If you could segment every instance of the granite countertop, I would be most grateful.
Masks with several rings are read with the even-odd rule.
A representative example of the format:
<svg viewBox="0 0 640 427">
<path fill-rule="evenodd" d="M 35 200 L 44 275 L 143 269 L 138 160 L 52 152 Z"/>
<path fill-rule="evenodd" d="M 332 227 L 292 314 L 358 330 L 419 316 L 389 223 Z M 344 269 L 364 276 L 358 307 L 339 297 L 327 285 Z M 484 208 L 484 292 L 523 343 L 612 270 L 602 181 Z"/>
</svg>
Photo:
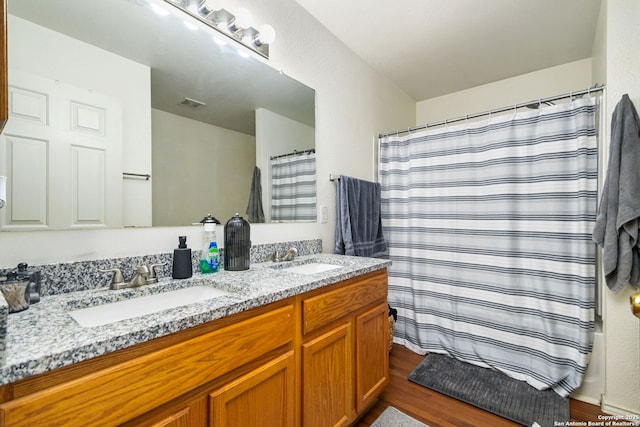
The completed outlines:
<svg viewBox="0 0 640 427">
<path fill-rule="evenodd" d="M 157 284 L 119 290 L 103 288 L 45 297 L 27 310 L 8 315 L 7 326 L 5 364 L 1 366 L 0 384 L 5 384 L 111 352 L 233 314 L 244 311 L 354 277 L 384 268 L 391 264 L 390 260 L 323 254 L 302 256 L 288 263 L 267 263 L 252 264 L 249 270 L 236 272 L 226 271 L 204 275 L 198 273 L 189 279 L 177 280 L 162 277 Z M 210 286 L 230 293 L 221 297 L 143 316 L 94 327 L 82 327 L 67 313 L 72 310 L 199 285 Z M 309 263 L 318 262 L 342 266 L 333 270 L 312 274 L 300 274 L 287 271 L 287 266 Z"/>
</svg>

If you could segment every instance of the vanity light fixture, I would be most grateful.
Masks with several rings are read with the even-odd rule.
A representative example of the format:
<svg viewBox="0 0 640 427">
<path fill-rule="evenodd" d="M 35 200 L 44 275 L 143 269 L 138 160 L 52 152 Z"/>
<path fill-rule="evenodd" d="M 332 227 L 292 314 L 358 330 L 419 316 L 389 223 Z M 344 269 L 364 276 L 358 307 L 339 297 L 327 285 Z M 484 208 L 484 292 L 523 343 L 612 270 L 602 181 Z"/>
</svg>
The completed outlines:
<svg viewBox="0 0 640 427">
<path fill-rule="evenodd" d="M 235 15 L 224 9 L 216 9 L 216 0 L 163 0 L 167 3 L 177 8 L 229 38 L 267 59 L 269 58 L 269 46 L 275 39 L 275 31 L 271 25 L 262 25 L 259 30 L 252 27 L 252 15 L 250 11 L 242 7 L 236 11 Z"/>
</svg>

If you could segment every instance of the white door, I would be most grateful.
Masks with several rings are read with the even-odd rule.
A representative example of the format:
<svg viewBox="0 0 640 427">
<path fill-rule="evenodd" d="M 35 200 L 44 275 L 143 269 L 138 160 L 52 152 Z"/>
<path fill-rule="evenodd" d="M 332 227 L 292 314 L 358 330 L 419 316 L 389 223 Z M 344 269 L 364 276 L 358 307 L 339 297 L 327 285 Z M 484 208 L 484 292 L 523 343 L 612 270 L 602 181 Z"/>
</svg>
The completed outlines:
<svg viewBox="0 0 640 427">
<path fill-rule="evenodd" d="M 0 175 L 7 175 L 7 208 L 0 211 L 0 227 L 4 230 L 26 230 L 122 227 L 123 210 L 122 201 L 122 108 L 119 100 L 68 84 L 12 69 L 9 73 L 9 120 L 0 139 Z"/>
</svg>

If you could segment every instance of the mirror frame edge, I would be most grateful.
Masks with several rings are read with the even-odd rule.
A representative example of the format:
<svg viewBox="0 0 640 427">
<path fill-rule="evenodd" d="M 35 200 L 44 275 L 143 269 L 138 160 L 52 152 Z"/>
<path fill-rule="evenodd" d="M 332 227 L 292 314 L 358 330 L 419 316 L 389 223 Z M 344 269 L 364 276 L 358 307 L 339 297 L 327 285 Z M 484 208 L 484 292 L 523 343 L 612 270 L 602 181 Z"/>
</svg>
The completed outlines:
<svg viewBox="0 0 640 427">
<path fill-rule="evenodd" d="M 7 34 L 7 0 L 0 0 L 0 21 L 3 29 L 0 33 L 0 65 L 3 67 L 0 70 L 0 134 L 8 120 L 8 77 Z"/>
</svg>

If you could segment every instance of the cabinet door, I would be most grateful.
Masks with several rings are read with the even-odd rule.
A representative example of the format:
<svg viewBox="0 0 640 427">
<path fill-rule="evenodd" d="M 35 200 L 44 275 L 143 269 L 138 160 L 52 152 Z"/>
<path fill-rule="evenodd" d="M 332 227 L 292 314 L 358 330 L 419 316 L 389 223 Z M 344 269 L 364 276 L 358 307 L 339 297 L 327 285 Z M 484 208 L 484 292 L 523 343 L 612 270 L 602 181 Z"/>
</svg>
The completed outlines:
<svg viewBox="0 0 640 427">
<path fill-rule="evenodd" d="M 353 401 L 354 391 L 353 387 L 352 322 L 337 327 L 315 339 L 303 344 L 303 427 L 322 427 L 347 425 L 351 421 L 354 405 Z"/>
<path fill-rule="evenodd" d="M 204 394 L 187 401 L 181 400 L 176 403 L 169 403 L 137 418 L 118 425 L 122 427 L 207 427 L 208 396 Z"/>
<path fill-rule="evenodd" d="M 388 308 L 386 303 L 383 303 L 356 317 L 356 382 L 357 412 L 359 413 L 371 405 L 387 384 L 389 375 L 388 348 Z"/>
<path fill-rule="evenodd" d="M 249 426 L 274 427 L 294 427 L 295 405 L 294 385 L 295 377 L 295 360 L 293 350 L 265 364 L 210 394 L 210 414 L 211 426 L 220 427 L 245 427 Z"/>
<path fill-rule="evenodd" d="M 174 413 L 152 425 L 154 427 L 192 427 L 199 424 L 195 424 L 192 422 L 193 416 L 191 413 L 191 408 L 187 407 Z"/>
</svg>

